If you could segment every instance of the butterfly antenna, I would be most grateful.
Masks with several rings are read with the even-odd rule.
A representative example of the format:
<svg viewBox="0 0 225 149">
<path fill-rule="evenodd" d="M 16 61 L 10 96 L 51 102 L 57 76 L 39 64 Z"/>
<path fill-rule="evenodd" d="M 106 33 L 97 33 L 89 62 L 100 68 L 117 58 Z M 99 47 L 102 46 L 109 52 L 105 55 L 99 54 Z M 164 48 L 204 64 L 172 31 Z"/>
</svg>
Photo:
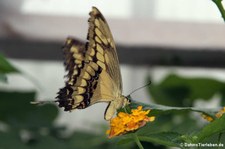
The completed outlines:
<svg viewBox="0 0 225 149">
<path fill-rule="evenodd" d="M 150 85 L 151 83 L 151 81 L 148 82 L 150 83 L 145 84 L 145 85 L 138 88 L 132 91 L 128 96 L 129 96 L 135 92 Z"/>
<path fill-rule="evenodd" d="M 40 105 L 49 103 L 53 103 L 57 101 L 52 101 L 48 100 L 50 101 L 31 101 L 30 104 L 36 105 Z"/>
</svg>

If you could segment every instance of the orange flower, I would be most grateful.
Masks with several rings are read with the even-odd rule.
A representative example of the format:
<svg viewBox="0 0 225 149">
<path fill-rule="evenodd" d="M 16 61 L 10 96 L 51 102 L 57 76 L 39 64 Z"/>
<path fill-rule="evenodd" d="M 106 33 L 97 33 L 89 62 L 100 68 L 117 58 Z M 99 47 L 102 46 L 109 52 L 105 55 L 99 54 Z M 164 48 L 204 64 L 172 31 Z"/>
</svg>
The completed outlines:
<svg viewBox="0 0 225 149">
<path fill-rule="evenodd" d="M 218 118 L 220 118 L 225 112 L 225 107 L 222 108 L 224 109 L 222 109 L 218 112 L 217 112 L 215 116 Z"/>
<path fill-rule="evenodd" d="M 111 119 L 110 124 L 110 129 L 106 132 L 109 136 L 109 138 L 111 138 L 115 136 L 121 135 L 126 133 L 132 131 L 139 129 L 139 128 L 144 126 L 148 122 L 154 121 L 155 119 L 155 117 L 154 116 L 150 117 L 146 116 L 149 114 L 150 110 L 144 111 L 142 110 L 142 106 L 138 106 L 137 109 L 133 109 L 131 110 L 131 114 L 126 113 L 122 112 L 119 112 L 118 114 L 115 118 Z"/>
<path fill-rule="evenodd" d="M 215 114 L 216 119 L 217 118 L 220 118 L 225 112 L 225 107 L 224 107 L 219 111 Z M 202 117 L 206 120 L 210 122 L 211 122 L 215 119 L 213 117 L 203 114 L 202 113 Z"/>
<path fill-rule="evenodd" d="M 201 115 L 202 117 L 203 118 L 209 122 L 212 122 L 214 119 L 210 116 L 203 114 Z"/>
</svg>

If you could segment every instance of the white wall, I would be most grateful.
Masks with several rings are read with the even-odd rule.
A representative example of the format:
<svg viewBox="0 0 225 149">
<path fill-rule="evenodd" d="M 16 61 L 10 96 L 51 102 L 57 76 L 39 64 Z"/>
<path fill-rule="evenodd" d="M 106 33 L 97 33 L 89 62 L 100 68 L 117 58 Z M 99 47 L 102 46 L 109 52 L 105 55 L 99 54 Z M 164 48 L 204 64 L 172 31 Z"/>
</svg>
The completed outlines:
<svg viewBox="0 0 225 149">
<path fill-rule="evenodd" d="M 210 0 L 137 0 L 114 0 L 110 1 L 94 0 L 63 0 L 65 1 L 57 0 L 17 0 L 16 2 L 13 0 L 1 0 L 0 3 L 1 13 L 4 11 L 10 12 L 14 12 L 26 14 L 56 15 L 77 16 L 86 17 L 92 6 L 97 6 L 104 14 L 107 18 L 111 17 L 118 18 L 138 18 L 162 20 L 175 21 L 205 22 L 218 22 L 222 23 L 223 21 L 219 12 L 215 4 Z M 224 0 L 222 4 L 225 4 Z"/>
</svg>

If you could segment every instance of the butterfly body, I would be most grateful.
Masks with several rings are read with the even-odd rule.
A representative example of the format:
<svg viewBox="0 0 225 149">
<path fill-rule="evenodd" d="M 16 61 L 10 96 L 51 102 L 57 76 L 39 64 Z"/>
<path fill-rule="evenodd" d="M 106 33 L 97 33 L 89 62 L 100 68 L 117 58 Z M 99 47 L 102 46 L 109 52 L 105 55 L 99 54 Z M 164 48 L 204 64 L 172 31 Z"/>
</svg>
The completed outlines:
<svg viewBox="0 0 225 149">
<path fill-rule="evenodd" d="M 106 21 L 103 16 L 97 8 L 93 7 L 90 13 L 89 24 L 88 36 L 87 37 L 88 41 L 85 46 L 85 44 L 77 40 L 70 37 L 67 39 L 63 49 L 65 57 L 65 61 L 64 63 L 68 72 L 67 79 L 65 83 L 65 87 L 61 88 L 59 92 L 58 91 L 57 102 L 59 103 L 59 107 L 64 107 L 64 111 L 70 111 L 74 109 L 83 109 L 92 105 L 99 102 L 105 102 L 109 103 L 107 108 L 105 112 L 105 119 L 110 120 L 113 116 L 117 109 L 121 108 L 129 103 L 128 99 L 122 95 L 122 81 L 119 67 L 119 63 L 117 54 L 115 44 L 108 25 Z"/>
</svg>

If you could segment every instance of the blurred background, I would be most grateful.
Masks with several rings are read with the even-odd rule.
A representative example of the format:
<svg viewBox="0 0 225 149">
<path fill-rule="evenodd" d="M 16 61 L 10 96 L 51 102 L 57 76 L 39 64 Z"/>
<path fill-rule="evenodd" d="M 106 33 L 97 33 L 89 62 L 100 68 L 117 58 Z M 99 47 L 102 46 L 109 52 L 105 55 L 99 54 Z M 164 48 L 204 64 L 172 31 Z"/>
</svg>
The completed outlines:
<svg viewBox="0 0 225 149">
<path fill-rule="evenodd" d="M 155 102 L 161 104 L 172 105 L 162 100 L 169 97 L 173 98 L 174 92 L 169 92 L 173 95 L 164 92 L 162 83 L 166 81 L 179 82 L 172 91 L 179 92 L 177 96 L 180 104 L 171 104 L 174 106 L 196 106 L 213 108 L 221 106 L 224 101 L 224 87 L 223 83 L 225 80 L 225 30 L 222 18 L 217 7 L 211 0 L 166 0 L 128 0 L 98 1 L 85 0 L 81 1 L 75 0 L 66 0 L 62 1 L 56 0 L 0 0 L 0 53 L 9 59 L 10 63 L 18 69 L 22 73 L 10 73 L 7 77 L 7 83 L 0 82 L 0 88 L 3 93 L 15 92 L 18 93 L 29 93 L 28 97 L 39 100 L 54 100 L 59 89 L 64 86 L 64 77 L 65 73 L 63 63 L 62 46 L 66 38 L 70 36 L 86 41 L 88 26 L 87 20 L 92 6 L 96 6 L 100 10 L 107 20 L 110 27 L 116 43 L 120 62 L 123 81 L 124 95 L 128 95 L 133 90 L 146 84 L 151 79 L 152 85 L 136 92 L 131 96 L 135 100 L 147 103 Z M 68 132 L 81 129 L 94 132 L 102 130 L 97 129 L 95 125 L 107 125 L 103 118 L 106 103 L 100 103 L 83 110 L 76 110 L 72 112 L 65 112 L 61 108 L 51 122 L 56 126 L 65 126 Z M 193 79 L 201 80 L 200 84 L 196 91 L 206 91 L 193 97 L 191 95 L 192 102 L 183 102 L 179 100 L 188 98 L 191 96 L 185 96 L 186 90 L 181 86 L 196 83 Z M 207 81 L 213 82 L 213 87 L 209 85 Z M 26 141 L 26 133 L 22 132 L 23 136 Z M 161 102 L 156 102 L 159 97 Z M 10 108 L 6 110 L 15 110 Z M 217 86 L 219 83 L 222 87 Z"/>
</svg>

